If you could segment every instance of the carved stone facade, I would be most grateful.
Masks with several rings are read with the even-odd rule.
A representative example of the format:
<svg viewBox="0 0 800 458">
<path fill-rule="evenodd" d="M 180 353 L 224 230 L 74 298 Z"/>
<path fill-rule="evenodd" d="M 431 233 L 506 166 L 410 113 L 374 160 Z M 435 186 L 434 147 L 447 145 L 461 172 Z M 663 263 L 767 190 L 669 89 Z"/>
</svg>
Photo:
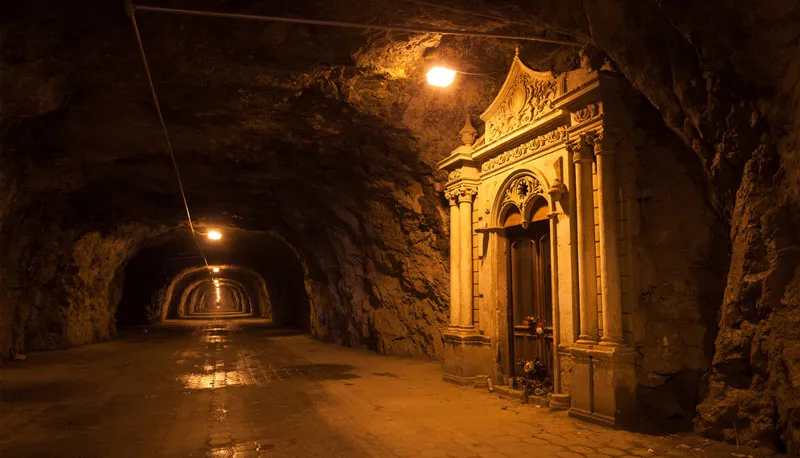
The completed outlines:
<svg viewBox="0 0 800 458">
<path fill-rule="evenodd" d="M 622 260 L 630 231 L 618 216 L 634 197 L 623 195 L 617 185 L 614 156 L 633 154 L 620 146 L 624 136 L 615 131 L 615 113 L 606 113 L 605 107 L 616 106 L 621 77 L 584 68 L 559 75 L 532 71 L 516 57 L 497 98 L 481 116 L 486 132 L 475 140 L 470 118 L 460 133 L 465 141 L 438 165 L 449 173 L 446 194 L 451 203 L 451 321 L 445 333 L 445 379 L 462 384 L 485 384 L 488 377 L 500 389 L 513 390 L 519 383 L 526 360 L 533 358 L 545 362 L 552 391 L 542 397 L 553 408 L 569 409 L 572 415 L 606 423 L 618 423 L 627 415 L 636 386 L 635 354 L 630 347 L 624 303 L 634 295 L 624 294 L 621 276 L 630 275 L 634 264 Z"/>
</svg>

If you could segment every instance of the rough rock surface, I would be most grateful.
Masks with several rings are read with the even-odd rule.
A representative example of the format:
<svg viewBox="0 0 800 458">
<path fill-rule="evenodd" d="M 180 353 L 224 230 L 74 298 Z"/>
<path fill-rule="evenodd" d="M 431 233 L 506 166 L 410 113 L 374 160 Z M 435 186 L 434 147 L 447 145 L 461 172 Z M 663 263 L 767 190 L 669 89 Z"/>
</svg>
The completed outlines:
<svg viewBox="0 0 800 458">
<path fill-rule="evenodd" d="M 316 319 L 312 329 L 324 338 L 391 352 L 439 356 L 447 298 L 445 217 L 433 164 L 452 148 L 464 109 L 479 112 L 497 89 L 514 45 L 461 38 L 351 32 L 307 27 L 215 22 L 209 19 L 141 15 L 139 23 L 196 218 L 249 231 L 275 231 L 293 247 L 306 271 L 305 281 Z M 293 2 L 289 4 L 211 1 L 206 8 L 326 18 L 532 32 L 523 23 L 544 24 L 576 34 L 603 52 L 662 115 L 663 121 L 694 153 L 703 178 L 694 178 L 729 231 L 730 261 L 720 311 L 706 394 L 698 409 L 696 429 L 715 438 L 767 444 L 800 455 L 800 276 L 798 265 L 800 182 L 800 56 L 797 52 L 800 12 L 797 0 L 768 0 L 757 5 L 723 0 L 706 1 L 550 0 L 514 3 L 488 0 L 477 4 L 449 0 L 447 5 L 488 15 L 514 18 L 516 23 L 402 2 Z M 0 351 L 4 358 L 17 351 L 93 341 L 111 336 L 121 271 L 144 241 L 181 225 L 182 210 L 129 25 L 117 2 L 83 2 L 78 6 L 42 0 L 3 5 L 3 149 L 0 172 Z M 431 91 L 421 83 L 425 65 L 443 60 L 457 62 L 461 70 L 499 74 L 463 80 L 458 91 Z M 577 62 L 572 48 L 525 44 L 525 61 L 540 69 L 564 70 Z"/>
<path fill-rule="evenodd" d="M 400 36 L 326 29 L 140 14 L 140 28 L 193 213 L 201 228 L 216 225 L 256 237 L 267 232 L 289 244 L 301 266 L 313 310 L 313 332 L 324 339 L 396 353 L 439 357 L 442 351 L 439 329 L 446 319 L 447 288 L 445 214 L 433 164 L 455 145 L 464 109 L 480 109 L 496 89 L 496 80 L 469 82 L 467 98 L 451 91 L 431 91 L 422 84 L 424 64 L 436 55 L 461 56 L 468 41 L 443 42 L 439 36 L 406 34 Z M 183 231 L 183 210 L 131 27 L 119 3 L 89 2 L 76 9 L 55 2 L 40 1 L 25 5 L 6 5 L 3 26 L 3 155 L 0 169 L 2 245 L 0 354 L 5 358 L 25 350 L 93 342 L 113 336 L 115 312 L 127 263 L 164 234 Z M 493 47 L 476 56 L 501 71 L 514 50 L 507 44 L 500 53 Z M 298 9 L 346 17 L 334 7 L 308 1 Z M 350 19 L 368 21 L 381 10 L 381 5 L 365 5 Z M 295 14 L 294 10 L 269 11 L 269 5 L 255 5 L 253 12 Z M 251 248 L 270 260 L 269 243 Z M 212 263 L 227 254 L 208 248 Z"/>
<path fill-rule="evenodd" d="M 561 27 L 589 34 L 594 45 L 605 51 L 631 82 L 660 110 L 667 125 L 693 148 L 704 169 L 711 202 L 730 226 L 731 257 L 707 395 L 699 407 L 696 429 L 713 437 L 785 447 L 790 454 L 800 454 L 800 380 L 796 363 L 800 349 L 796 330 L 800 324 L 797 290 L 797 238 L 800 195 L 797 141 L 800 132 L 797 106 L 800 102 L 800 55 L 795 51 L 800 35 L 800 8 L 797 1 L 768 1 L 757 5 L 719 0 L 704 2 L 636 2 L 610 0 L 582 2 L 538 2 L 522 8 Z"/>
</svg>

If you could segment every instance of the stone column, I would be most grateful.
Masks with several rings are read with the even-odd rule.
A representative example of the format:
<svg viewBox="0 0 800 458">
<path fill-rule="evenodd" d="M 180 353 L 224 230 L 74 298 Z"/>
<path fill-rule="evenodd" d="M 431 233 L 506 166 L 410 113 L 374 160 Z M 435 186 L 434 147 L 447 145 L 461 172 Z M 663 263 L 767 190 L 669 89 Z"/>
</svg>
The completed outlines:
<svg viewBox="0 0 800 458">
<path fill-rule="evenodd" d="M 617 234 L 618 206 L 615 163 L 612 149 L 604 147 L 603 138 L 599 137 L 594 139 L 594 150 L 597 160 L 599 215 L 599 242 L 601 253 L 601 284 L 603 319 L 603 336 L 601 340 L 601 345 L 617 346 L 623 344 L 622 310 L 620 276 L 617 245 Z"/>
<path fill-rule="evenodd" d="M 575 179 L 578 243 L 579 294 L 580 308 L 580 331 L 578 343 L 593 344 L 598 341 L 598 319 L 596 281 L 596 256 L 594 232 L 594 215 L 592 173 L 592 145 L 589 137 L 582 134 L 579 145 L 572 145 L 573 160 L 575 164 Z"/>
<path fill-rule="evenodd" d="M 473 316 L 473 276 L 472 221 L 472 201 L 477 192 L 477 188 L 472 186 L 462 185 L 459 191 L 459 209 L 460 213 L 459 226 L 460 256 L 460 308 L 461 310 L 459 327 L 466 328 L 472 329 L 474 325 Z"/>
<path fill-rule="evenodd" d="M 458 190 L 451 190 L 446 192 L 446 196 L 449 200 L 450 204 L 450 320 L 449 322 L 451 327 L 455 327 L 459 326 L 461 318 L 460 293 L 460 246 L 459 220 L 460 218 L 458 202 Z"/>
</svg>

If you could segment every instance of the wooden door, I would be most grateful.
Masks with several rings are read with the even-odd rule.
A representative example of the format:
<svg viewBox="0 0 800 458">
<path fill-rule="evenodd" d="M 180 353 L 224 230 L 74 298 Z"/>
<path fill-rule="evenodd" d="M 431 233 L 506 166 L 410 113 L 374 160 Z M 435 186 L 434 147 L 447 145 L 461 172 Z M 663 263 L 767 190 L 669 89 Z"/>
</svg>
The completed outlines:
<svg viewBox="0 0 800 458">
<path fill-rule="evenodd" d="M 548 221 L 534 221 L 524 230 L 520 225 L 506 229 L 509 240 L 509 309 L 508 307 L 510 349 L 512 377 L 522 376 L 525 362 L 538 358 L 546 365 L 548 378 L 552 380 L 553 354 L 553 345 L 550 236 Z M 536 331 L 541 326 L 541 333 Z"/>
</svg>

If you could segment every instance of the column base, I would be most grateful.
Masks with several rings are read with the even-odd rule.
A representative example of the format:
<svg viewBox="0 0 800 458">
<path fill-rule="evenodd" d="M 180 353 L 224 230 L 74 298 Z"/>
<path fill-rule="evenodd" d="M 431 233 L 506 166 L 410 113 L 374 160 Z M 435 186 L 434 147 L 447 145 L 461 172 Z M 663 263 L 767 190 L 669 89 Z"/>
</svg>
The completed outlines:
<svg viewBox="0 0 800 458">
<path fill-rule="evenodd" d="M 473 328 L 448 327 L 444 333 L 444 371 L 443 380 L 463 386 L 474 386 L 479 383 L 485 385 L 487 376 L 490 372 L 492 362 L 491 339 L 477 332 Z"/>
<path fill-rule="evenodd" d="M 570 395 L 563 393 L 554 393 L 551 397 L 549 405 L 550 410 L 555 411 L 560 411 L 569 410 L 571 405 L 570 402 Z"/>
<path fill-rule="evenodd" d="M 629 346 L 609 346 L 605 345 L 585 346 L 575 345 L 570 350 L 574 364 L 571 392 L 572 398 L 572 405 L 569 411 L 570 416 L 606 426 L 618 426 L 629 424 L 633 417 L 635 391 L 637 382 L 635 372 L 635 353 Z"/>
<path fill-rule="evenodd" d="M 610 339 L 602 338 L 600 341 L 599 345 L 603 346 L 612 347 L 624 347 L 625 345 L 624 341 L 620 339 Z"/>
</svg>

